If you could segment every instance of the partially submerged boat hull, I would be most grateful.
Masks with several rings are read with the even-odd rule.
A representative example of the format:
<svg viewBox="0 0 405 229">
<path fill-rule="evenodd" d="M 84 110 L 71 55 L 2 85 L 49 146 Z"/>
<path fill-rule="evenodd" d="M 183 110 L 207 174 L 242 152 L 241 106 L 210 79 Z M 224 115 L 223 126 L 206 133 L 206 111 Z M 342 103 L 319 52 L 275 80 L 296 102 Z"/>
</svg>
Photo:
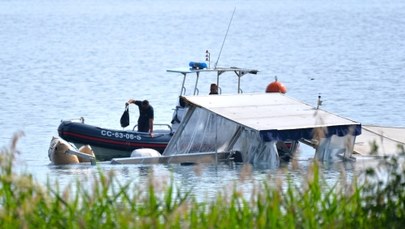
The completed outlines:
<svg viewBox="0 0 405 229">
<path fill-rule="evenodd" d="M 80 162 L 77 156 L 68 154 L 67 155 L 66 151 L 71 150 L 76 150 L 75 147 L 74 147 L 64 140 L 60 138 L 56 137 L 53 137 L 50 143 L 50 146 L 48 152 L 48 156 L 51 162 L 56 165 L 69 164 L 76 164 L 80 163 Z"/>
<path fill-rule="evenodd" d="M 75 164 L 86 162 L 90 162 L 95 165 L 95 157 L 94 153 L 92 149 L 89 145 L 83 145 L 78 149 L 73 145 L 59 137 L 52 137 L 52 138 L 48 152 L 48 156 L 51 162 L 56 165 Z"/>
<path fill-rule="evenodd" d="M 362 128 L 363 133 L 358 138 L 354 146 L 354 153 L 365 156 L 385 156 L 396 155 L 404 151 L 405 147 L 405 127 L 393 127 L 385 126 L 367 125 L 363 125 Z"/>
<path fill-rule="evenodd" d="M 80 122 L 66 121 L 62 121 L 58 128 L 59 136 L 69 142 L 73 143 L 78 147 L 88 144 L 92 147 L 97 159 L 101 161 L 110 160 L 113 158 L 130 157 L 133 150 L 143 148 L 149 148 L 154 149 L 162 153 L 166 147 L 172 135 L 169 130 L 155 130 L 153 138 L 147 133 L 133 131 L 108 129 L 90 125 Z"/>
</svg>

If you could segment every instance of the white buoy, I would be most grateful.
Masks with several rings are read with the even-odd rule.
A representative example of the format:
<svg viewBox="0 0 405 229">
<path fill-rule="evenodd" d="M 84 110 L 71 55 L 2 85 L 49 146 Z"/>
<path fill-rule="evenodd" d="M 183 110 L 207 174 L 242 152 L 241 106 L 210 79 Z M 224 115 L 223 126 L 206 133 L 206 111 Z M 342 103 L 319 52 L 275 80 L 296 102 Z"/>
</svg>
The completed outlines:
<svg viewBox="0 0 405 229">
<path fill-rule="evenodd" d="M 136 149 L 132 151 L 131 156 L 132 157 L 161 157 L 161 155 L 157 150 L 149 148 L 139 148 L 141 149 Z"/>
</svg>

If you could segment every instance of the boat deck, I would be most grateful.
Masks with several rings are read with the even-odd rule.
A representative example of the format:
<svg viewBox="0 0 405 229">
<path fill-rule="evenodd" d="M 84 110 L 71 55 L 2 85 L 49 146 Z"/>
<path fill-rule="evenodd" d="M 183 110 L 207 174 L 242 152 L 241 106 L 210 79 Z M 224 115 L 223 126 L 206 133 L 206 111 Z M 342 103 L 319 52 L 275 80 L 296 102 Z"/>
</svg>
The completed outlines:
<svg viewBox="0 0 405 229">
<path fill-rule="evenodd" d="M 390 127 L 367 125 L 362 125 L 362 134 L 356 138 L 356 141 L 354 147 L 354 153 L 356 153 L 365 156 L 375 155 L 376 156 L 383 156 L 392 155 L 396 154 L 402 150 L 397 147 L 405 147 L 405 127 Z M 374 149 L 373 145 L 378 146 Z"/>
<path fill-rule="evenodd" d="M 166 156 L 156 157 L 138 157 L 120 158 L 116 158 L 111 161 L 111 164 L 155 164 L 162 163 L 167 164 L 171 163 L 178 164 L 183 164 L 206 163 L 214 163 L 229 160 L 233 156 L 233 152 L 219 152 L 215 153 L 209 152 L 205 152 L 201 153 L 197 153 L 181 155 Z"/>
</svg>

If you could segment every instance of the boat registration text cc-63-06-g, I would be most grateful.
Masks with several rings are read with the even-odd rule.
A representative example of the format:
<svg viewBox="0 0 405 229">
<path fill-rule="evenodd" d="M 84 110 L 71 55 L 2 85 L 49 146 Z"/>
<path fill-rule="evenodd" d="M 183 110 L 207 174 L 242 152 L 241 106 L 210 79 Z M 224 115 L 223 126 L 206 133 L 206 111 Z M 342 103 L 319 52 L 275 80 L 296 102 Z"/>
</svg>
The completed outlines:
<svg viewBox="0 0 405 229">
<path fill-rule="evenodd" d="M 125 134 L 118 132 L 111 131 L 109 130 L 101 130 L 101 134 L 102 136 L 113 137 L 123 139 L 129 139 L 133 140 L 134 139 L 140 140 L 143 138 L 139 135 L 129 134 L 130 133 Z"/>
</svg>

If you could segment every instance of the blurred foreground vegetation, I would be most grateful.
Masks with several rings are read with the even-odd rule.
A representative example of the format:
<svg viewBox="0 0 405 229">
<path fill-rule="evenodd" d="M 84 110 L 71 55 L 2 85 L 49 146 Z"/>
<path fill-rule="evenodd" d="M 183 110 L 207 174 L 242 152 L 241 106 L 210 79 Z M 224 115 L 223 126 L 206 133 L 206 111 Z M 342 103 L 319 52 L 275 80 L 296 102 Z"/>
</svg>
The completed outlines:
<svg viewBox="0 0 405 229">
<path fill-rule="evenodd" d="M 264 182 L 253 189 L 251 197 L 247 198 L 235 189 L 230 192 L 219 192 L 214 200 L 203 202 L 197 201 L 189 192 L 178 193 L 174 184 L 170 183 L 163 188 L 156 188 L 156 180 L 151 176 L 147 186 L 134 188 L 131 184 L 120 184 L 113 175 L 100 173 L 94 180 L 94 185 L 89 189 L 84 189 L 77 181 L 74 193 L 68 188 L 62 191 L 57 185 L 39 185 L 30 174 L 18 174 L 13 171 L 13 162 L 17 152 L 16 146 L 19 136 L 16 136 L 10 147 L 2 149 L 0 155 L 0 228 L 402 228 L 405 224 L 405 172 L 402 157 L 386 158 L 377 168 L 365 170 L 360 179 L 354 179 L 351 183 L 338 182 L 332 187 L 328 186 L 320 175 L 320 166 L 315 162 L 304 176 L 306 181 L 301 185 Z"/>
</svg>

